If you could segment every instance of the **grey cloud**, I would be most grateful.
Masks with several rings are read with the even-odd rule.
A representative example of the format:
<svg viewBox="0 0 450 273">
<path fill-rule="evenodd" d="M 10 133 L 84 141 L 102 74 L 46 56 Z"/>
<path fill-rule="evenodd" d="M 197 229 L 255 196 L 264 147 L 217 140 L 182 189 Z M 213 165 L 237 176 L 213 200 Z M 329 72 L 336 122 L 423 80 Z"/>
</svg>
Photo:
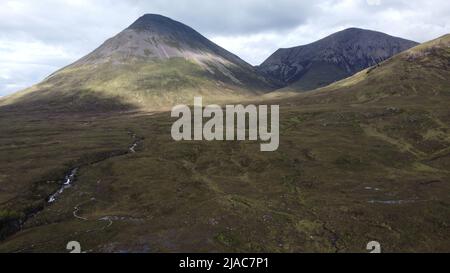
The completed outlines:
<svg viewBox="0 0 450 273">
<path fill-rule="evenodd" d="M 165 14 L 179 20 L 183 21 L 207 34 L 221 35 L 226 34 L 244 34 L 267 31 L 281 31 L 293 28 L 305 22 L 309 16 L 315 13 L 317 9 L 313 1 L 295 1 L 287 0 L 269 1 L 247 0 L 234 0 L 222 1 L 219 5 L 217 1 L 205 0 L 181 0 L 175 5 L 168 1 L 152 1 L 151 4 L 141 4 L 145 1 L 139 1 L 140 6 L 150 10 Z"/>
</svg>

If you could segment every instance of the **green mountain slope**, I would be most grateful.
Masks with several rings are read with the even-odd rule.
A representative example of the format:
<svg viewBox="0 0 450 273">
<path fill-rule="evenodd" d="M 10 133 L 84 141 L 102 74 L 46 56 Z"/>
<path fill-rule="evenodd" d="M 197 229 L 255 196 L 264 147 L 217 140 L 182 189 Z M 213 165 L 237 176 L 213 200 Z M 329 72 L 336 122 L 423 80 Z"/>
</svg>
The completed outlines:
<svg viewBox="0 0 450 273">
<path fill-rule="evenodd" d="M 316 101 L 321 100 L 331 102 L 351 102 L 358 103 L 408 101 L 418 103 L 422 100 L 435 101 L 439 103 L 447 102 L 450 97 L 450 34 L 432 41 L 422 44 L 399 54 L 377 65 L 362 71 L 353 76 L 313 92 L 309 99 Z"/>
</svg>

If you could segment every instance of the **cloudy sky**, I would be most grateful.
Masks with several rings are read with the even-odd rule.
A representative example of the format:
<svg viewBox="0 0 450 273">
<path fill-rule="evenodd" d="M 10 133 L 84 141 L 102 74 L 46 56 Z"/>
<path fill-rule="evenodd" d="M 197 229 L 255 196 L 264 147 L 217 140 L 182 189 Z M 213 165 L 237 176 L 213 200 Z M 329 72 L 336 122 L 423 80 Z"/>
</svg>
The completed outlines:
<svg viewBox="0 0 450 273">
<path fill-rule="evenodd" d="M 358 27 L 381 31 L 393 35 L 421 42 L 429 40 L 450 32 L 450 1 L 446 0 L 317 0 L 313 1 L 293 0 L 157 0 L 39 0 L 0 0 L 0 96 L 22 89 L 38 82 L 54 71 L 80 58 L 100 45 L 103 41 L 124 29 L 140 16 L 146 13 L 158 13 L 187 24 L 215 42 L 252 64 L 259 64 L 278 48 L 296 46 L 312 42 L 334 32 L 350 27 Z"/>
</svg>

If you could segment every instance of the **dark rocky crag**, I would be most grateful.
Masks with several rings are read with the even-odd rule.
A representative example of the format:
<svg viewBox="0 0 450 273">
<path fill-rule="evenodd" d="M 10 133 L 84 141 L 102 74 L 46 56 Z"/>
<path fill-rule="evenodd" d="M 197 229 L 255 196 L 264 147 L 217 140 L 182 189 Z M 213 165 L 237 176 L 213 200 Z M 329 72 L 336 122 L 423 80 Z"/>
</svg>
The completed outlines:
<svg viewBox="0 0 450 273">
<path fill-rule="evenodd" d="M 417 45 L 419 43 L 395 37 L 379 32 L 355 28 L 349 28 L 307 45 L 284 49 L 279 49 L 260 65 L 259 71 L 265 75 L 281 81 L 286 86 L 291 86 L 296 89 L 303 90 L 310 90 L 325 86 L 338 80 L 346 78 L 364 69 L 377 64 L 399 53 Z"/>
</svg>

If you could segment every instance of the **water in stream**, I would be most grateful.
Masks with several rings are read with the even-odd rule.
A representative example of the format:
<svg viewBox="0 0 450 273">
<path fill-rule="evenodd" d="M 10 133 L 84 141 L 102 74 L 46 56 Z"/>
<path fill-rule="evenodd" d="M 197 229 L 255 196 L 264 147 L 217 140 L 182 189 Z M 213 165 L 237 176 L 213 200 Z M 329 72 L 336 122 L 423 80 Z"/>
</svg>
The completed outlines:
<svg viewBox="0 0 450 273">
<path fill-rule="evenodd" d="M 133 145 L 129 147 L 129 151 L 132 153 L 136 153 L 135 148 L 137 147 L 138 143 L 137 142 L 133 144 Z"/>
<path fill-rule="evenodd" d="M 78 168 L 74 168 L 76 169 L 72 169 L 65 177 L 64 182 L 60 189 L 49 197 L 48 202 L 48 203 L 52 203 L 56 201 L 59 195 L 61 195 L 64 191 L 65 190 L 71 187 L 73 182 L 75 179 L 76 174 L 78 170 Z"/>
</svg>

